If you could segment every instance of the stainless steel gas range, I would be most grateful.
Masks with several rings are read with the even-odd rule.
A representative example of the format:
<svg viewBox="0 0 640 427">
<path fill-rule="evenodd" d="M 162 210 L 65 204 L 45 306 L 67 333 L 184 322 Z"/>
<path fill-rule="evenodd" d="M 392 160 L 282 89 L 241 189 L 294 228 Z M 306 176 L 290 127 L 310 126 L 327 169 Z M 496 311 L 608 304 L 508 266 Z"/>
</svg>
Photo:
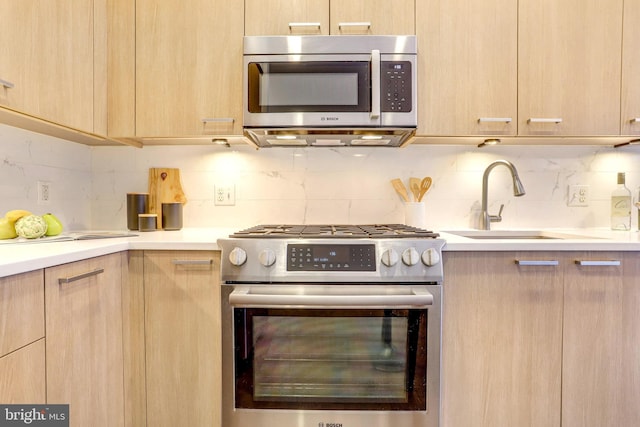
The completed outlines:
<svg viewBox="0 0 640 427">
<path fill-rule="evenodd" d="M 222 425 L 226 427 L 266 426 L 295 427 L 433 427 L 439 426 L 441 316 L 443 269 L 440 259 L 444 242 L 436 233 L 403 225 L 264 225 L 237 232 L 217 242 L 222 250 L 222 290 L 223 362 Z"/>
</svg>

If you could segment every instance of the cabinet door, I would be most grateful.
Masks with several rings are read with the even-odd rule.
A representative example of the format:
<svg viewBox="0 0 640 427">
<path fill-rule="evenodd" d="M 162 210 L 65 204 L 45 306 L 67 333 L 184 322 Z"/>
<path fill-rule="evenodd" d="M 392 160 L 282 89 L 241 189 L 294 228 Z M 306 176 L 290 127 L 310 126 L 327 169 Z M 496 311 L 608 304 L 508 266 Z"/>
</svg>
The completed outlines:
<svg viewBox="0 0 640 427">
<path fill-rule="evenodd" d="M 640 318 L 637 305 L 640 301 L 640 286 L 637 279 L 640 271 L 635 253 L 576 253 L 575 260 L 608 263 L 612 260 L 620 261 L 622 265 L 581 265 L 574 263 L 568 265 L 565 274 L 565 299 L 563 346 L 563 373 L 562 386 L 563 392 L 562 427 L 628 427 L 640 425 L 640 410 L 637 404 L 640 393 L 640 351 L 638 347 L 640 336 Z"/>
<path fill-rule="evenodd" d="M 624 15 L 622 53 L 622 72 L 621 133 L 624 135 L 640 135 L 640 81 L 637 76 L 640 75 L 640 55 L 638 55 L 638 49 L 640 42 L 640 4 L 640 0 L 624 0 Z"/>
<path fill-rule="evenodd" d="M 562 335 L 562 267 L 555 265 L 517 265 L 515 260 L 532 261 L 561 261 L 557 254 L 493 252 L 447 252 L 444 257 L 445 281 L 443 285 L 442 399 L 442 425 L 448 427 L 504 427 L 523 426 L 560 427 Z"/>
<path fill-rule="evenodd" d="M 136 135 L 140 137 L 193 136 L 242 134 L 242 62 L 243 2 L 238 0 L 168 0 L 160 2 L 153 0 L 137 0 L 136 8 Z"/>
<path fill-rule="evenodd" d="M 523 135 L 551 136 L 556 135 L 618 135 L 620 131 L 620 84 L 622 28 L 622 0 L 603 1 L 599 0 L 520 0 L 519 5 L 518 96 L 518 134 Z"/>
<path fill-rule="evenodd" d="M 220 425 L 221 361 L 221 334 L 219 268 L 220 258 L 218 252 L 196 251 L 144 251 L 145 316 L 147 416 L 147 425 L 157 427 L 168 426 L 212 427 Z"/>
<path fill-rule="evenodd" d="M 45 269 L 46 329 L 46 378 L 48 403 L 70 403 L 70 418 L 74 426 L 111 427 L 124 426 L 122 327 L 121 286 L 122 278 L 122 252 Z"/>
<path fill-rule="evenodd" d="M 6 88 L 0 85 L 0 104 L 16 110 L 61 124 L 88 131 L 93 131 L 94 73 L 93 27 L 93 0 L 0 0 L 0 39 L 2 43 L 2 60 L 0 64 L 0 78 L 14 84 L 14 88 Z"/>
<path fill-rule="evenodd" d="M 417 27 L 420 78 L 418 134 L 443 136 L 462 135 L 515 135 L 517 131 L 517 3 L 510 0 L 416 0 L 416 15 L 421 19 Z"/>
<path fill-rule="evenodd" d="M 20 349 L 0 358 L 0 402 L 4 404 L 46 404 L 45 383 L 45 340 L 42 338 L 37 341 Z"/>
<path fill-rule="evenodd" d="M 245 35 L 274 35 L 329 34 L 329 0 L 245 0 Z"/>
<path fill-rule="evenodd" d="M 0 356 L 7 354 L 39 339 L 44 337 L 44 287 L 43 270 L 37 270 L 30 272 L 0 278 Z"/>
<path fill-rule="evenodd" d="M 338 35 L 363 34 L 388 35 L 415 35 L 415 0 L 396 0 L 392 1 L 382 0 L 332 0 L 330 6 L 330 33 Z"/>
</svg>

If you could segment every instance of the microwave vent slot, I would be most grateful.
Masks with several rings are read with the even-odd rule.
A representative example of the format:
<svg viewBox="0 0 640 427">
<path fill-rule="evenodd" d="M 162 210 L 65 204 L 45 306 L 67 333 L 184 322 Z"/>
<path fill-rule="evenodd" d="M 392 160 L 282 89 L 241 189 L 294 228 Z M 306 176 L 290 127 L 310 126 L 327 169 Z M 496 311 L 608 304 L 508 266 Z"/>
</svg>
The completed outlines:
<svg viewBox="0 0 640 427">
<path fill-rule="evenodd" d="M 317 139 L 311 144 L 314 146 L 343 146 L 347 145 L 344 142 L 339 139 Z"/>
<path fill-rule="evenodd" d="M 296 138 L 298 139 L 273 139 L 269 138 L 265 141 L 272 146 L 307 146 L 308 142 L 304 139 Z"/>
<path fill-rule="evenodd" d="M 351 145 L 358 146 L 385 146 L 390 144 L 392 140 L 388 139 L 355 139 L 351 141 Z"/>
</svg>

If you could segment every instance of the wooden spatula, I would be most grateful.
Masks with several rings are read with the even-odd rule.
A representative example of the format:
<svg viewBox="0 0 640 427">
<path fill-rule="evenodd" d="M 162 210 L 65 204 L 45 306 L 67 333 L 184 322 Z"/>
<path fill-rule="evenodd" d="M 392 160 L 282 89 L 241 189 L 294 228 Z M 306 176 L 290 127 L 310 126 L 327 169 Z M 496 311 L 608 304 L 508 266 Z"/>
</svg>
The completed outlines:
<svg viewBox="0 0 640 427">
<path fill-rule="evenodd" d="M 419 178 L 415 177 L 410 177 L 409 182 L 409 187 L 412 194 L 415 202 L 419 202 L 420 192 L 420 187 L 421 181 Z"/>
<path fill-rule="evenodd" d="M 396 178 L 397 179 L 392 179 L 391 182 L 392 186 L 405 202 L 409 202 L 410 200 L 408 195 L 407 190 L 404 185 L 400 179 Z"/>
</svg>

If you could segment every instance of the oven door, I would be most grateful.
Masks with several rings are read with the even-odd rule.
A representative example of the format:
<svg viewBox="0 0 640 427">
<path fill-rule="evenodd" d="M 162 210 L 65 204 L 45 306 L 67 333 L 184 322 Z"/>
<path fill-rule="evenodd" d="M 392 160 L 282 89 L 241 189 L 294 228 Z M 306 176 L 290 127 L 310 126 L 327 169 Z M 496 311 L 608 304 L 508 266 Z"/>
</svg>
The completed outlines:
<svg viewBox="0 0 640 427">
<path fill-rule="evenodd" d="M 380 51 L 374 51 L 369 55 L 320 55 L 271 55 L 245 56 L 244 61 L 245 72 L 244 91 L 244 127 L 273 127 L 310 126 L 319 127 L 336 126 L 380 126 Z"/>
<path fill-rule="evenodd" d="M 236 285 L 223 285 L 223 303 L 230 328 L 223 325 L 223 370 L 226 377 L 223 398 L 223 425 L 235 426 L 248 422 L 258 425 L 303 426 L 315 426 L 330 422 L 339 425 L 378 426 L 387 418 L 395 427 L 419 425 L 428 427 L 437 426 L 439 413 L 440 347 L 440 286 L 390 285 Z M 369 417 L 371 423 L 359 424 Z M 309 420 L 299 424 L 301 419 Z"/>
</svg>

